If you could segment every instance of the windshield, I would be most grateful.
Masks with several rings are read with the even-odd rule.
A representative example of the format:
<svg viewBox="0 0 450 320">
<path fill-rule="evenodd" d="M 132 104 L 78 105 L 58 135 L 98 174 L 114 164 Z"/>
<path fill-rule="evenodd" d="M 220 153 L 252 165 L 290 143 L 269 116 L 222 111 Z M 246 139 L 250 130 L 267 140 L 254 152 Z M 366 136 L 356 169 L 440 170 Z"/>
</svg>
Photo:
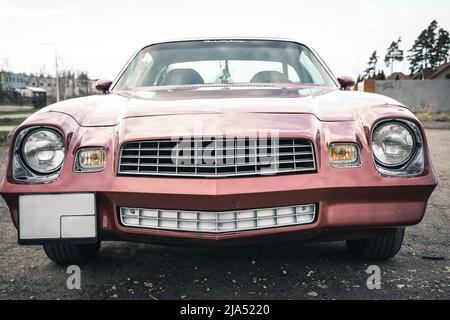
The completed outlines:
<svg viewBox="0 0 450 320">
<path fill-rule="evenodd" d="M 140 51 L 122 74 L 114 88 L 119 90 L 151 86 L 223 84 L 276 83 L 314 84 L 318 85 L 336 86 L 328 72 L 309 49 L 299 44 L 285 41 L 249 40 L 206 40 L 204 41 L 188 41 L 164 43 L 149 46 Z"/>
</svg>

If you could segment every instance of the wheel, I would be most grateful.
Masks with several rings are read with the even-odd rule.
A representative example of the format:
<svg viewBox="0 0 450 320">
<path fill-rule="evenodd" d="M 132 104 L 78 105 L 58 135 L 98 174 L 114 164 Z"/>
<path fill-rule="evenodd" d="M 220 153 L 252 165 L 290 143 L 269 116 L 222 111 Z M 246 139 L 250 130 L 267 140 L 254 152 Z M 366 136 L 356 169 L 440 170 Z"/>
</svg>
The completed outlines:
<svg viewBox="0 0 450 320">
<path fill-rule="evenodd" d="M 405 228 L 398 228 L 394 235 L 383 237 L 369 239 L 355 240 L 347 240 L 346 243 L 347 247 L 351 253 L 355 256 L 359 258 L 370 260 L 387 260 L 395 256 L 399 252 L 402 245 L 405 231 Z"/>
<path fill-rule="evenodd" d="M 49 259 L 50 259 L 56 263 L 61 265 L 82 264 L 93 260 L 97 257 L 100 247 L 100 242 L 90 244 L 59 244 L 43 245 L 44 250 Z"/>
</svg>

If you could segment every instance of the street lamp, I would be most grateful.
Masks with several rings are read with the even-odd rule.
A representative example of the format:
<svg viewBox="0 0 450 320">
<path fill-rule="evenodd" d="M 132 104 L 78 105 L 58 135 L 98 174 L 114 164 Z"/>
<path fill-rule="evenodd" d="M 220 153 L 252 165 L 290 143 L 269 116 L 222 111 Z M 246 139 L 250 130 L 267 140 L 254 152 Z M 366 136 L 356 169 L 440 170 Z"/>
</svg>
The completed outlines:
<svg viewBox="0 0 450 320">
<path fill-rule="evenodd" d="M 58 65 L 58 59 L 57 54 L 56 45 L 52 43 L 44 43 L 40 45 L 47 46 L 52 46 L 54 49 L 55 64 L 56 80 L 56 101 L 59 102 L 60 100 L 59 84 Z"/>
</svg>

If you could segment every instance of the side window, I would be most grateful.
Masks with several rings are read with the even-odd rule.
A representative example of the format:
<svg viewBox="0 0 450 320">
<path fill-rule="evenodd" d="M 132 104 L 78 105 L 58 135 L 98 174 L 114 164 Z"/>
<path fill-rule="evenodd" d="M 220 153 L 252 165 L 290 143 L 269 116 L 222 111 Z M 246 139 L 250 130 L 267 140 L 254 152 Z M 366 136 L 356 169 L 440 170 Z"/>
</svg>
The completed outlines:
<svg viewBox="0 0 450 320">
<path fill-rule="evenodd" d="M 143 51 L 137 56 L 129 67 L 124 75 L 122 75 L 121 79 L 126 79 L 124 83 L 120 81 L 118 84 L 119 87 L 126 88 L 132 88 L 142 86 L 149 85 L 145 79 L 147 77 L 148 73 L 151 68 L 153 64 L 153 58 L 151 54 L 147 51 Z"/>
<path fill-rule="evenodd" d="M 300 55 L 300 62 L 304 69 L 304 71 L 308 73 L 309 78 L 311 78 L 312 82 L 316 84 L 325 84 L 325 83 L 319 71 L 311 60 L 309 56 L 304 52 L 306 51 L 302 51 Z M 306 78 L 302 80 L 305 82 Z"/>
</svg>

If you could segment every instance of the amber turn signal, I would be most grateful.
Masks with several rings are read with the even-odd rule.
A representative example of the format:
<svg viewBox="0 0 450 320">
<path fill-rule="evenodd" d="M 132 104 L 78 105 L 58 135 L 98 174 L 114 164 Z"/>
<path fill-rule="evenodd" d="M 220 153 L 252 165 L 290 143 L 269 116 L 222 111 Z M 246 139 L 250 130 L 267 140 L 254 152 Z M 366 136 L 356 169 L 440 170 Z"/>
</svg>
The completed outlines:
<svg viewBox="0 0 450 320">
<path fill-rule="evenodd" d="M 104 148 L 85 148 L 87 149 L 82 149 L 78 152 L 77 161 L 75 167 L 75 171 L 79 172 L 88 171 L 100 171 L 104 168 L 106 161 L 106 153 Z"/>
<path fill-rule="evenodd" d="M 329 155 L 331 164 L 336 167 L 350 167 L 359 166 L 360 162 L 359 149 L 357 145 L 352 143 L 335 143 L 330 145 L 330 150 Z"/>
</svg>

